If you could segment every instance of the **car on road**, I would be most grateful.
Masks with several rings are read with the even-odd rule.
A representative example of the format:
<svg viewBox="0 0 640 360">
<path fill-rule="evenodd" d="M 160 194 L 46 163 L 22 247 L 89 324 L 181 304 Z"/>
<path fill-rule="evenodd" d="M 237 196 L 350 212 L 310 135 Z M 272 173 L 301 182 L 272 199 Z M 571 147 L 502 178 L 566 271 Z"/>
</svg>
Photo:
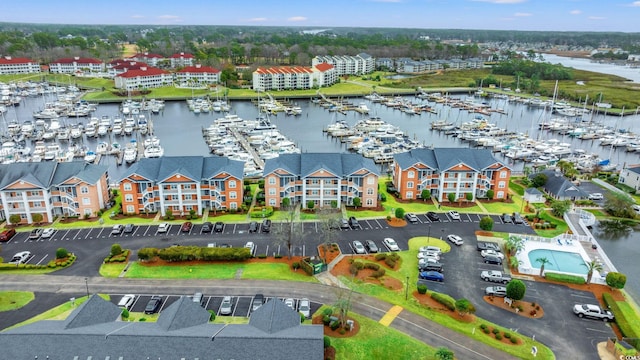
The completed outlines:
<svg viewBox="0 0 640 360">
<path fill-rule="evenodd" d="M 400 249 L 395 240 L 391 238 L 384 238 L 383 242 L 389 250 L 390 251 L 400 251 Z"/>
<path fill-rule="evenodd" d="M 113 226 L 111 231 L 111 235 L 119 235 L 123 232 L 124 228 L 124 225 L 118 224 Z"/>
<path fill-rule="evenodd" d="M 452 243 L 458 246 L 459 246 L 463 245 L 464 241 L 463 240 L 460 236 L 453 234 L 451 234 L 447 236 L 447 239 Z"/>
<path fill-rule="evenodd" d="M 134 231 L 135 227 L 133 224 L 129 223 L 124 226 L 124 233 L 132 233 Z"/>
<path fill-rule="evenodd" d="M 359 228 L 360 226 L 356 217 L 352 216 L 349 219 L 349 225 L 352 229 Z"/>
<path fill-rule="evenodd" d="M 371 240 L 365 240 L 364 243 L 364 245 L 367 249 L 369 253 L 377 253 L 379 250 L 375 242 Z"/>
<path fill-rule="evenodd" d="M 167 223 L 160 223 L 158 227 L 157 233 L 164 233 L 168 232 L 170 225 Z"/>
<path fill-rule="evenodd" d="M 16 253 L 12 258 L 9 264 L 14 264 L 18 265 L 19 264 L 23 264 L 27 262 L 31 256 L 31 252 L 27 251 L 21 251 L 23 252 Z"/>
<path fill-rule="evenodd" d="M 181 232 L 190 232 L 193 226 L 193 223 L 188 221 L 186 222 L 184 222 L 181 227 Z"/>
<path fill-rule="evenodd" d="M 258 223 L 255 221 L 250 221 L 248 229 L 249 233 L 253 233 L 257 232 L 258 228 Z"/>
<path fill-rule="evenodd" d="M 460 215 L 457 211 L 453 210 L 450 210 L 448 213 L 449 217 L 453 220 L 456 220 L 460 221 L 461 219 Z"/>
<path fill-rule="evenodd" d="M 161 306 L 162 302 L 162 297 L 158 296 L 152 296 L 150 300 L 147 303 L 145 307 L 144 313 L 147 314 L 153 314 L 158 312 Z"/>
<path fill-rule="evenodd" d="M 16 233 L 15 229 L 11 228 L 10 229 L 6 229 L 1 232 L 0 233 L 0 242 L 6 242 L 10 240 Z"/>
<path fill-rule="evenodd" d="M 28 240 L 35 240 L 39 239 L 43 232 L 43 229 L 41 228 L 34 228 L 29 234 Z"/>
<path fill-rule="evenodd" d="M 223 232 L 224 228 L 224 223 L 219 221 L 215 223 L 214 227 L 214 231 L 217 232 Z"/>
<path fill-rule="evenodd" d="M 439 215 L 434 212 L 430 212 L 432 211 L 428 212 L 427 211 L 426 217 L 431 221 L 440 221 L 440 219 Z"/>
<path fill-rule="evenodd" d="M 224 296 L 221 304 L 219 312 L 220 312 L 220 315 L 231 315 L 232 313 L 233 308 L 232 297 L 230 296 Z"/>
<path fill-rule="evenodd" d="M 309 318 L 311 314 L 310 313 L 310 300 L 306 298 L 303 298 L 299 300 L 298 310 L 305 318 Z"/>
<path fill-rule="evenodd" d="M 435 271 L 423 271 L 419 273 L 419 279 L 427 280 L 432 281 L 443 282 L 444 280 L 444 275 L 439 272 Z"/>
<path fill-rule="evenodd" d="M 256 294 L 253 299 L 252 302 L 252 306 L 251 310 L 254 311 L 264 304 L 264 295 L 262 294 Z"/>
<path fill-rule="evenodd" d="M 262 221 L 261 231 L 264 233 L 269 233 L 271 228 L 272 221 L 270 219 L 266 219 Z"/>
<path fill-rule="evenodd" d="M 249 249 L 251 254 L 253 255 L 255 249 L 255 245 L 254 242 L 249 241 L 251 242 L 246 242 L 244 246 L 245 248 Z"/>
<path fill-rule="evenodd" d="M 513 220 L 510 214 L 504 213 L 501 215 L 501 219 L 503 223 L 512 223 L 513 221 Z"/>
<path fill-rule="evenodd" d="M 293 310 L 295 310 L 295 302 L 293 298 L 286 298 L 284 301 L 285 305 L 286 305 Z"/>
<path fill-rule="evenodd" d="M 609 321 L 614 320 L 614 315 L 609 310 L 603 309 L 598 305 L 590 304 L 577 304 L 573 306 L 573 311 L 579 318 L 586 317 L 601 320 L 605 322 Z"/>
<path fill-rule="evenodd" d="M 212 232 L 213 228 L 213 224 L 210 222 L 204 222 L 202 226 L 201 231 L 203 233 L 208 233 Z"/>
<path fill-rule="evenodd" d="M 604 199 L 604 195 L 601 193 L 592 193 L 588 195 L 588 199 L 591 200 L 602 200 Z"/>
<path fill-rule="evenodd" d="M 357 254 L 366 254 L 366 250 L 364 246 L 360 241 L 356 240 L 352 242 L 353 249 L 356 255 Z"/>
<path fill-rule="evenodd" d="M 120 300 L 117 305 L 119 307 L 129 310 L 135 301 L 136 295 L 132 294 L 125 294 Z"/>
<path fill-rule="evenodd" d="M 502 265 L 503 259 L 497 256 L 493 255 L 486 255 L 484 258 L 484 263 L 489 264 L 493 264 Z"/>
<path fill-rule="evenodd" d="M 340 220 L 340 228 L 343 229 L 349 229 L 350 227 L 348 220 L 347 220 L 343 218 L 341 219 Z"/>
<path fill-rule="evenodd" d="M 502 286 L 490 286 L 485 289 L 485 295 L 489 296 L 506 297 L 506 287 Z"/>
<path fill-rule="evenodd" d="M 417 223 L 419 221 L 417 216 L 413 213 L 406 213 L 405 216 L 405 218 L 408 222 L 413 223 Z"/>
<path fill-rule="evenodd" d="M 488 249 L 486 250 L 482 250 L 481 252 L 481 256 L 484 258 L 489 255 L 492 255 L 498 257 L 503 260 L 504 260 L 504 254 L 501 252 L 496 251 L 492 249 Z"/>
<path fill-rule="evenodd" d="M 49 238 L 57 231 L 53 228 L 47 228 L 45 229 L 44 229 L 41 235 L 41 238 Z"/>
</svg>

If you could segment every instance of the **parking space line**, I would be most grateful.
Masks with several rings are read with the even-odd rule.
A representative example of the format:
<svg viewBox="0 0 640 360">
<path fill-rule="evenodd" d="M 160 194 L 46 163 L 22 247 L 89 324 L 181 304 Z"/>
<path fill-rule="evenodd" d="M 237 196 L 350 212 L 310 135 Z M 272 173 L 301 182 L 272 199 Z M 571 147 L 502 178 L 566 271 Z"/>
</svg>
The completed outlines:
<svg viewBox="0 0 640 360">
<path fill-rule="evenodd" d="M 144 233 L 143 236 L 147 236 L 148 231 L 150 230 L 151 226 L 149 226 L 151 225 L 147 226 L 147 228 Z"/>
<path fill-rule="evenodd" d="M 380 324 L 384 326 L 388 327 L 399 314 L 403 311 L 403 307 L 396 305 L 392 306 L 379 321 Z"/>
<path fill-rule="evenodd" d="M 37 265 L 40 265 L 48 256 L 48 254 L 45 254 L 43 258 L 39 261 L 35 264 Z"/>
</svg>

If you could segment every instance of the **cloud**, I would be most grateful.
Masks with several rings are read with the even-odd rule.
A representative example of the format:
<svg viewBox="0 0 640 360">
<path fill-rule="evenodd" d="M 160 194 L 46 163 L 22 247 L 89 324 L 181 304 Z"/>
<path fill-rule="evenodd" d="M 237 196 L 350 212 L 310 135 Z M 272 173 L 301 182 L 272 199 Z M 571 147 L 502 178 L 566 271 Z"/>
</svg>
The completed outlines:
<svg viewBox="0 0 640 360">
<path fill-rule="evenodd" d="M 146 17 L 142 15 L 133 15 L 129 17 L 135 19 L 141 19 Z"/>
<path fill-rule="evenodd" d="M 578 15 L 582 13 L 582 11 L 580 10 L 573 10 L 569 12 L 570 14 L 574 15 Z"/>
<path fill-rule="evenodd" d="M 640 7 L 640 1 L 635 1 L 630 4 L 629 5 L 629 6 L 634 7 Z"/>
<path fill-rule="evenodd" d="M 264 22 L 268 21 L 268 19 L 263 17 L 259 17 L 255 18 L 251 18 L 246 21 L 250 22 Z"/>
<path fill-rule="evenodd" d="M 606 19 L 605 17 L 593 16 L 589 16 L 588 19 L 591 20 L 602 20 Z"/>
<path fill-rule="evenodd" d="M 517 4 L 522 3 L 527 1 L 529 0 L 473 0 L 471 1 L 482 2 L 486 2 L 496 4 Z"/>
<path fill-rule="evenodd" d="M 528 13 L 515 13 L 514 16 L 517 17 L 526 17 L 531 16 L 534 14 Z"/>
<path fill-rule="evenodd" d="M 287 19 L 287 21 L 293 22 L 297 22 L 306 21 L 308 20 L 308 18 L 301 16 L 295 16 Z"/>
</svg>

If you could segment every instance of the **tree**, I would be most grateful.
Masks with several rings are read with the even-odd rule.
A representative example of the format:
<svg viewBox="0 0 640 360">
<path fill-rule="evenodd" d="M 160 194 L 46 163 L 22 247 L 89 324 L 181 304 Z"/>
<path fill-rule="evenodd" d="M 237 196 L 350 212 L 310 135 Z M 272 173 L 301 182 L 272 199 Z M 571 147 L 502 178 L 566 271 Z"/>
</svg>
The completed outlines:
<svg viewBox="0 0 640 360">
<path fill-rule="evenodd" d="M 395 217 L 399 219 L 400 219 L 404 218 L 405 212 L 406 211 L 402 208 L 396 208 L 395 211 Z"/>
<path fill-rule="evenodd" d="M 334 303 L 334 307 L 338 309 L 338 317 L 342 328 L 346 327 L 346 322 L 348 318 L 348 313 L 352 307 L 352 303 L 351 296 L 352 298 L 353 289 L 348 289 L 338 288 L 338 294 L 336 302 Z"/>
<path fill-rule="evenodd" d="M 553 201 L 551 205 L 552 213 L 554 216 L 561 217 L 571 208 L 571 203 L 568 199 L 564 201 Z"/>
<path fill-rule="evenodd" d="M 337 241 L 339 237 L 339 232 L 340 220 L 341 214 L 338 212 L 331 209 L 326 209 L 325 208 L 317 210 L 317 213 L 319 221 L 319 228 L 320 236 L 323 241 L 321 245 L 323 247 L 324 255 L 324 262 L 327 263 L 327 259 L 328 251 L 333 243 Z"/>
<path fill-rule="evenodd" d="M 454 360 L 454 352 L 451 350 L 445 347 L 439 347 L 435 353 L 435 357 L 439 360 Z"/>
<path fill-rule="evenodd" d="M 623 289 L 626 283 L 626 275 L 618 272 L 609 272 L 606 276 L 606 281 L 607 285 L 613 288 L 618 289 Z"/>
<path fill-rule="evenodd" d="M 515 256 L 511 256 L 509 259 L 509 265 L 512 269 L 517 270 L 519 266 L 523 264 L 524 263 Z"/>
<path fill-rule="evenodd" d="M 122 254 L 123 251 L 121 245 L 116 243 L 112 245 L 111 248 L 110 254 L 112 257 L 115 256 Z"/>
<path fill-rule="evenodd" d="M 455 193 L 449 193 L 447 196 L 448 201 L 451 203 L 455 202 L 455 197 L 456 197 Z"/>
<path fill-rule="evenodd" d="M 506 247 L 509 251 L 511 256 L 513 256 L 519 252 L 520 251 L 524 249 L 525 245 L 524 241 L 521 236 L 516 236 L 512 235 L 507 238 L 506 243 Z"/>
<path fill-rule="evenodd" d="M 507 284 L 506 291 L 506 296 L 511 299 L 515 300 L 519 300 L 523 299 L 526 291 L 526 287 L 525 285 L 521 280 L 517 279 L 513 279 Z"/>
<path fill-rule="evenodd" d="M 315 202 L 312 200 L 308 200 L 306 205 L 307 205 L 308 210 L 309 209 L 313 209 L 315 206 Z"/>
<path fill-rule="evenodd" d="M 353 205 L 356 209 L 361 206 L 361 199 L 358 197 L 354 197 L 352 200 Z"/>
<path fill-rule="evenodd" d="M 64 259 L 68 257 L 69 255 L 68 251 L 64 248 L 58 248 L 56 251 L 56 259 Z"/>
<path fill-rule="evenodd" d="M 283 197 L 281 204 L 282 208 L 286 208 L 285 209 L 289 207 L 291 202 L 290 198 L 285 197 L 284 199 Z"/>
<path fill-rule="evenodd" d="M 293 246 L 302 240 L 303 236 L 303 230 L 302 225 L 299 221 L 297 214 L 298 210 L 298 206 L 293 205 L 285 209 L 284 214 L 284 219 L 275 226 L 273 226 L 272 233 L 276 242 L 286 245 L 289 260 L 291 259 Z"/>
<path fill-rule="evenodd" d="M 636 215 L 632 207 L 634 204 L 633 200 L 628 197 L 627 195 L 614 192 L 608 192 L 605 196 L 604 207 L 603 205 L 604 210 L 613 216 L 618 217 L 628 218 L 632 218 Z"/>
<path fill-rule="evenodd" d="M 43 215 L 39 213 L 36 213 L 32 215 L 32 221 L 35 223 L 41 223 L 43 220 Z"/>
<path fill-rule="evenodd" d="M 458 312 L 461 316 L 463 316 L 470 313 L 474 313 L 476 309 L 470 301 L 464 298 L 460 299 L 457 299 L 455 303 L 455 307 Z"/>
<path fill-rule="evenodd" d="M 494 198 L 495 194 L 494 190 L 490 189 L 488 191 L 487 189 L 486 195 L 488 199 L 492 199 Z"/>
<path fill-rule="evenodd" d="M 425 201 L 429 200 L 431 197 L 431 193 L 429 189 L 423 189 L 420 196 L 421 196 L 422 200 Z"/>
<path fill-rule="evenodd" d="M 472 201 L 473 199 L 473 194 L 471 193 L 467 193 L 466 192 L 465 197 L 467 201 Z"/>
<path fill-rule="evenodd" d="M 494 223 L 493 219 L 489 216 L 485 216 L 480 220 L 479 225 L 480 229 L 484 230 L 485 231 L 491 231 L 493 227 Z"/>
<path fill-rule="evenodd" d="M 533 178 L 531 184 L 534 188 L 540 187 L 545 185 L 547 181 L 547 175 L 543 173 L 537 173 Z"/>
<path fill-rule="evenodd" d="M 552 265 L 551 261 L 548 258 L 544 257 L 540 257 L 535 260 L 536 263 L 541 263 L 539 276 L 543 277 L 545 266 L 546 265 Z"/>
<path fill-rule="evenodd" d="M 583 263 L 582 265 L 586 267 L 588 271 L 587 276 L 586 283 L 590 285 L 594 271 L 595 271 L 599 272 L 603 270 L 603 265 L 599 262 L 595 260 L 591 260 L 591 261 L 587 263 Z"/>
<path fill-rule="evenodd" d="M 12 224 L 17 224 L 21 222 L 21 218 L 20 215 L 16 214 L 13 214 L 9 216 L 9 222 Z"/>
</svg>

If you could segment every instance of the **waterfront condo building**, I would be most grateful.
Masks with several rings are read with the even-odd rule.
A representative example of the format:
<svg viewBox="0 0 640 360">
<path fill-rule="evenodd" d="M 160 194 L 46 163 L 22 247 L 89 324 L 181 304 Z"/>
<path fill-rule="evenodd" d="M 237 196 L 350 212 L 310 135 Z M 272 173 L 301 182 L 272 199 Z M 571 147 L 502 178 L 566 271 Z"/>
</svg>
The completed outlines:
<svg viewBox="0 0 640 360">
<path fill-rule="evenodd" d="M 40 214 L 43 222 L 52 222 L 56 216 L 83 217 L 96 217 L 99 210 L 104 209 L 109 198 L 107 167 L 93 164 L 88 164 L 82 161 L 57 163 L 53 162 L 29 163 L 17 163 L 0 165 L 0 209 L 4 214 L 5 219 L 11 224 L 12 215 L 19 215 L 19 223 L 34 223 L 34 214 Z"/>
<path fill-rule="evenodd" d="M 172 74 L 162 69 L 151 67 L 140 67 L 139 69 L 133 70 L 129 70 L 121 74 L 116 75 L 114 79 L 115 85 L 116 88 L 130 90 L 137 90 L 162 87 L 172 85 L 173 83 L 173 78 Z"/>
<path fill-rule="evenodd" d="M 310 67 L 296 66 L 274 67 L 265 68 L 260 66 L 253 74 L 253 89 L 256 91 L 267 91 L 274 90 L 279 91 L 293 89 L 307 89 L 316 88 L 333 85 L 337 80 L 335 69 L 332 65 L 326 64 L 319 64 L 321 65 Z"/>
<path fill-rule="evenodd" d="M 328 56 L 317 56 L 312 59 L 312 67 L 324 63 L 333 65 L 335 67 L 337 76 L 348 75 L 361 75 L 370 73 L 375 70 L 375 59 L 366 53 L 361 53 L 355 56 L 342 55 Z"/>
<path fill-rule="evenodd" d="M 302 204 L 303 208 L 308 208 L 308 203 L 313 200 L 314 208 L 335 206 L 339 208 L 343 205 L 353 205 L 353 198 L 359 198 L 363 207 L 375 208 L 378 204 L 378 182 L 379 174 L 378 169 L 372 160 L 357 154 L 327 153 L 304 153 L 300 154 L 282 154 L 276 158 L 267 160 L 264 169 L 265 191 L 265 201 L 268 206 L 280 207 L 283 199 L 288 198 L 291 204 Z"/>
<path fill-rule="evenodd" d="M 165 60 L 165 57 L 163 55 L 145 52 L 143 53 L 138 53 L 127 59 L 140 62 L 144 62 L 154 67 L 158 67 L 163 60 Z"/>
<path fill-rule="evenodd" d="M 455 200 L 466 199 L 467 194 L 472 194 L 472 199 L 487 197 L 488 191 L 493 190 L 493 199 L 507 199 L 511 169 L 494 157 L 489 149 L 454 148 L 436 148 L 434 149 L 415 149 L 408 152 L 394 155 L 393 172 L 393 183 L 402 199 L 419 199 L 423 190 L 429 190 L 432 198 L 442 201 L 448 201 L 449 194 L 453 194 Z"/>
<path fill-rule="evenodd" d="M 72 57 L 74 58 L 61 58 L 49 64 L 49 70 L 51 73 L 74 74 L 79 72 L 94 73 L 100 73 L 105 71 L 105 65 L 100 59 L 90 58 Z"/>
<path fill-rule="evenodd" d="M 178 68 L 182 67 L 193 66 L 194 57 L 193 55 L 188 53 L 181 52 L 179 53 L 174 54 L 169 58 L 170 64 L 171 68 Z"/>
<path fill-rule="evenodd" d="M 194 82 L 205 85 L 210 84 L 215 84 L 219 82 L 220 70 L 207 66 L 202 66 L 201 64 L 197 64 L 194 66 L 188 66 L 178 71 L 174 74 L 175 80 L 178 84 L 184 84 Z"/>
<path fill-rule="evenodd" d="M 36 62 L 30 59 L 26 58 L 14 58 L 10 56 L 6 56 L 4 57 L 0 57 L 0 75 L 9 74 L 39 73 L 41 70 L 40 65 Z"/>
<path fill-rule="evenodd" d="M 134 214 L 159 212 L 164 217 L 168 208 L 175 215 L 188 214 L 192 209 L 200 214 L 206 209 L 217 210 L 237 209 L 241 207 L 243 196 L 243 180 L 244 162 L 232 160 L 225 157 L 182 156 L 176 157 L 165 157 L 156 158 L 143 158 L 133 165 L 120 181 L 120 192 L 122 196 L 122 209 L 125 214 Z"/>
</svg>

